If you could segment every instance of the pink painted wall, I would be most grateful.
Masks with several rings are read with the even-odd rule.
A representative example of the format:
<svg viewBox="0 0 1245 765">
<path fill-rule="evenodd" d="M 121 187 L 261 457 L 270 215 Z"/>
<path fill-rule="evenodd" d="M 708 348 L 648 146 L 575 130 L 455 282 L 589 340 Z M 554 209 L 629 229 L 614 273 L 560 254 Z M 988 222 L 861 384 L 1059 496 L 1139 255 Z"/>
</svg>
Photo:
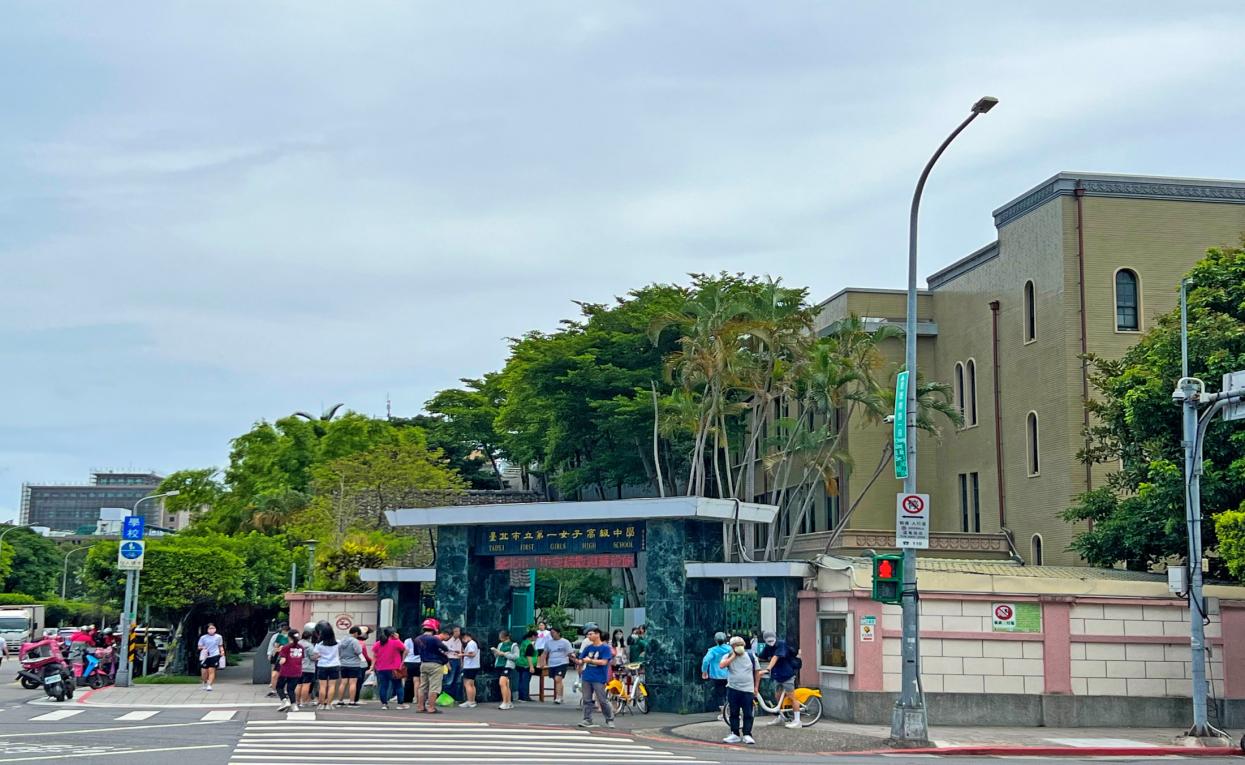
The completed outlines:
<svg viewBox="0 0 1245 765">
<path fill-rule="evenodd" d="M 799 644 L 801 648 L 802 667 L 799 676 L 799 685 L 809 687 L 819 687 L 819 675 L 817 667 L 819 662 L 820 648 L 817 639 L 817 619 L 818 593 L 809 591 L 800 591 L 798 603 L 800 626 Z"/>
<path fill-rule="evenodd" d="M 854 627 L 856 634 L 847 637 L 854 642 L 854 660 L 855 672 L 850 676 L 849 685 L 850 690 L 869 691 L 881 691 L 883 687 L 883 665 L 882 604 L 871 600 L 857 599 L 851 604 L 854 608 Z M 860 642 L 859 637 L 861 616 L 876 616 L 875 635 L 873 642 Z"/>
<path fill-rule="evenodd" d="M 1233 636 L 1233 639 L 1225 640 L 1220 648 L 1223 652 L 1224 688 L 1226 698 L 1239 699 L 1245 698 L 1245 602 L 1236 602 L 1220 601 L 1223 636 Z"/>
<path fill-rule="evenodd" d="M 1070 623 L 1071 599 L 1044 599 L 1042 605 L 1044 692 L 1052 694 L 1072 694 L 1071 669 L 1071 627 Z"/>
</svg>

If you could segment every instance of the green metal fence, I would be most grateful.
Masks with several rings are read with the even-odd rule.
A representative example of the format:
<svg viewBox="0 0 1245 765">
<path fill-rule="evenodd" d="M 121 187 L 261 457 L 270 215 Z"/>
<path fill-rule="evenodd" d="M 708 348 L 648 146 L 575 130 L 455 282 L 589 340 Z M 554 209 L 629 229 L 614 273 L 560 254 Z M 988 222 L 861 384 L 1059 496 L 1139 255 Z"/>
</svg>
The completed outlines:
<svg viewBox="0 0 1245 765">
<path fill-rule="evenodd" d="M 757 591 L 745 592 L 725 593 L 724 598 L 724 630 L 729 634 L 750 635 L 760 627 L 760 602 Z"/>
</svg>

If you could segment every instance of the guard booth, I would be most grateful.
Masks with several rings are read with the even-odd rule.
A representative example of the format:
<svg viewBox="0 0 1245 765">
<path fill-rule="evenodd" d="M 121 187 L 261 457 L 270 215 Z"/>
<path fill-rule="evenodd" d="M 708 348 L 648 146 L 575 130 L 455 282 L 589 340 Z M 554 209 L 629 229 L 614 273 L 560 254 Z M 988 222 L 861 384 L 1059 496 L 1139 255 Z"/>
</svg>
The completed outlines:
<svg viewBox="0 0 1245 765">
<path fill-rule="evenodd" d="M 654 710 L 674 712 L 702 712 L 710 705 L 709 685 L 700 679 L 700 661 L 714 633 L 724 625 L 723 577 L 761 575 L 757 586 L 780 591 L 794 615 L 802 571 L 791 582 L 771 583 L 770 576 L 791 580 L 790 569 L 762 564 L 729 564 L 724 562 L 724 524 L 772 522 L 778 510 L 775 506 L 699 497 L 583 502 L 546 502 L 402 509 L 386 511 L 391 526 L 436 529 L 435 569 L 384 569 L 361 572 L 361 579 L 379 582 L 382 598 L 394 597 L 394 624 L 416 624 L 409 599 L 432 588 L 436 616 L 443 624 L 467 626 L 482 643 L 482 650 L 496 644 L 498 631 L 509 627 L 512 604 L 511 570 L 559 568 L 640 568 L 644 575 L 646 621 L 650 646 L 645 658 L 645 681 Z"/>
</svg>

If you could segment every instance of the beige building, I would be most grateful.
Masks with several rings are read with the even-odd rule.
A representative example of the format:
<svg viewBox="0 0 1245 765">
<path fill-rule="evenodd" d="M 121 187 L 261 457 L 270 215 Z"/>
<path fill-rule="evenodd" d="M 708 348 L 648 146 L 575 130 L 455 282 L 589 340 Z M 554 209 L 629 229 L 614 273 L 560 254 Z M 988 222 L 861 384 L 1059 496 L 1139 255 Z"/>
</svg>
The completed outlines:
<svg viewBox="0 0 1245 765">
<path fill-rule="evenodd" d="M 966 421 L 963 428 L 946 427 L 940 439 L 922 438 L 919 444 L 918 490 L 931 495 L 932 525 L 931 554 L 949 557 L 1013 557 L 1028 563 L 1077 564 L 1080 558 L 1067 548 L 1079 529 L 1058 517 L 1082 491 L 1100 485 L 1113 466 L 1086 467 L 1075 456 L 1084 445 L 1085 399 L 1091 392 L 1081 355 L 1120 356 L 1159 316 L 1177 305 L 1179 279 L 1211 246 L 1238 244 L 1245 229 L 1245 182 L 1075 173 L 1060 173 L 993 211 L 997 240 L 929 276 L 918 306 L 918 364 L 923 375 L 951 384 Z M 837 496 L 829 497 L 795 549 L 805 555 L 824 551 L 840 511 L 859 499 L 889 437 L 889 427 L 857 426 L 847 435 L 857 472 L 841 482 Z M 895 493 L 902 487 L 889 468 L 864 496 L 831 549 L 842 551 L 894 547 Z M 874 324 L 905 322 L 905 296 L 900 290 L 845 289 L 822 303 L 819 329 L 852 313 Z M 902 361 L 902 341 L 890 341 L 887 353 L 898 363 Z"/>
</svg>

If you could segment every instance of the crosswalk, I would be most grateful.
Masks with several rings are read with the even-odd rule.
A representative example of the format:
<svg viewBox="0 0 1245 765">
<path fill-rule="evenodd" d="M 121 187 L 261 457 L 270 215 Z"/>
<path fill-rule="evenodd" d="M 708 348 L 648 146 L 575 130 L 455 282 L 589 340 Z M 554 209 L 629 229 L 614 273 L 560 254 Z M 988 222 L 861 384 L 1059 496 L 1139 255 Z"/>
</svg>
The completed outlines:
<svg viewBox="0 0 1245 765">
<path fill-rule="evenodd" d="M 269 721 L 249 721 L 230 761 L 231 765 L 274 765 L 313 762 L 317 765 L 355 765 L 380 761 L 387 763 L 456 763 L 487 762 L 491 765 L 514 762 L 573 763 L 591 762 L 602 765 L 716 765 L 717 761 L 657 749 L 628 736 L 597 733 L 575 729 L 506 728 L 483 723 L 463 722 L 459 723 L 367 721 Z"/>
<path fill-rule="evenodd" d="M 59 709 L 30 718 L 30 722 L 50 722 L 65 721 L 92 710 L 85 708 L 78 708 L 74 709 Z M 118 722 L 134 722 L 147 720 L 161 713 L 161 710 L 135 710 L 120 715 L 113 719 Z M 224 722 L 232 720 L 237 714 L 237 710 L 212 710 L 203 715 L 200 720 L 206 722 Z"/>
</svg>

